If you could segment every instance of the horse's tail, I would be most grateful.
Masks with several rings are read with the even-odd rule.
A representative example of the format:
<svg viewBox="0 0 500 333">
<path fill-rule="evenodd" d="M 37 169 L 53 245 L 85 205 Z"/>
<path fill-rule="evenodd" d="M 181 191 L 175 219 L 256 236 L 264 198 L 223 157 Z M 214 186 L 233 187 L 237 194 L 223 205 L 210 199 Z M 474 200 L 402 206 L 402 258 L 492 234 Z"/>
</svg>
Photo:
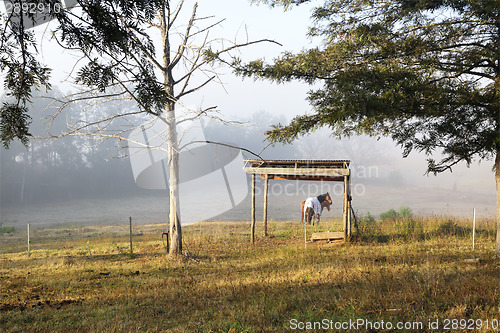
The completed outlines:
<svg viewBox="0 0 500 333">
<path fill-rule="evenodd" d="M 305 214 L 304 210 L 305 202 L 304 200 L 301 204 L 301 223 L 303 223 L 304 219 L 304 214 Z"/>
</svg>

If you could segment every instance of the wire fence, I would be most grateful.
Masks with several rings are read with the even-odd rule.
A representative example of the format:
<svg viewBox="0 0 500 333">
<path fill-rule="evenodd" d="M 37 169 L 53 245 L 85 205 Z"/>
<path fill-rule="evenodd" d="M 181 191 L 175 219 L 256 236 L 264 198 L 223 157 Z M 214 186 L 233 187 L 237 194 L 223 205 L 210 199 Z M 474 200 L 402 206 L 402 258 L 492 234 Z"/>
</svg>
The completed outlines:
<svg viewBox="0 0 500 333">
<path fill-rule="evenodd" d="M 97 253 L 107 255 L 120 254 L 124 255 L 145 250 L 134 247 L 134 242 L 138 241 L 144 246 L 148 246 L 151 251 L 168 252 L 168 227 L 166 223 L 135 223 L 131 217 L 124 220 L 122 224 L 104 225 L 80 225 L 76 224 L 58 225 L 24 225 L 8 226 L 0 225 L 0 255 L 11 253 L 25 254 L 29 257 L 34 255 L 38 257 L 49 257 L 57 254 L 70 256 L 76 254 L 86 256 L 91 256 Z M 496 219 L 492 217 L 482 216 L 480 210 L 470 211 L 469 216 L 459 217 L 446 213 L 424 217 L 414 213 L 408 206 L 401 209 L 392 210 L 402 219 L 406 217 L 400 214 L 408 214 L 414 220 L 423 221 L 428 224 L 432 223 L 459 230 L 473 242 L 476 230 L 488 230 L 489 235 L 496 229 Z M 205 234 L 210 240 L 225 237 L 232 233 L 231 227 L 214 229 L 209 226 L 218 223 L 203 222 L 197 224 L 193 224 L 189 227 L 200 235 Z M 321 219 L 321 225 L 327 225 L 337 231 L 342 231 L 342 210 L 336 209 L 324 214 Z M 368 207 L 361 210 L 355 208 L 355 222 L 363 231 L 371 223 L 381 222 L 381 218 L 370 215 Z M 298 212 L 296 218 L 285 220 L 293 225 L 296 221 L 297 226 L 301 225 Z M 400 222 L 395 221 L 387 224 L 397 228 L 401 228 Z M 281 223 L 276 219 L 272 219 L 272 212 L 269 216 L 270 223 Z M 232 221 L 233 224 L 250 223 L 248 219 L 238 222 Z M 262 229 L 261 223 L 262 219 L 257 216 L 257 225 Z M 186 248 L 191 244 L 189 239 Z"/>
</svg>

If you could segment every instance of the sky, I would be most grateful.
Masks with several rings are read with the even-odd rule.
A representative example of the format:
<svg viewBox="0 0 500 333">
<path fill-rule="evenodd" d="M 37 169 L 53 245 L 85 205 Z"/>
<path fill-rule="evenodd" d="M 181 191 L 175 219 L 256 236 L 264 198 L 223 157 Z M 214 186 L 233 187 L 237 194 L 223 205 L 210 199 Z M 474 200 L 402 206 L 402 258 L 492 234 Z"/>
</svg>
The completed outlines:
<svg viewBox="0 0 500 333">
<path fill-rule="evenodd" d="M 327 129 L 323 129 L 294 143 L 297 157 L 313 159 L 351 159 L 353 171 L 363 178 L 363 172 L 371 167 L 374 172 L 370 177 L 390 180 L 399 179 L 399 186 L 397 190 L 386 188 L 379 183 L 368 186 L 359 201 L 359 206 L 370 207 L 378 206 L 380 197 L 385 197 L 386 201 L 381 209 L 408 205 L 425 210 L 426 205 L 442 201 L 447 208 L 437 212 L 453 213 L 455 206 L 467 211 L 479 206 L 483 215 L 491 217 L 494 213 L 495 187 L 491 161 L 475 162 L 469 169 L 464 165 L 457 166 L 452 174 L 448 172 L 438 176 L 426 175 L 426 156 L 415 153 L 408 158 L 402 158 L 402 150 L 390 140 L 361 137 L 338 141 L 331 137 Z M 295 52 L 321 44 L 319 40 L 312 40 L 306 37 L 310 21 L 311 4 L 295 7 L 286 12 L 281 8 L 270 8 L 265 5 L 251 4 L 249 0 L 211 0 L 199 2 L 199 17 L 215 15 L 214 21 L 226 19 L 210 33 L 213 38 L 223 38 L 229 41 L 243 42 L 247 40 L 270 39 L 279 42 L 282 46 L 272 43 L 257 44 L 244 49 L 239 56 L 246 60 L 264 58 L 270 62 L 286 50 Z M 193 96 L 189 96 L 183 103 L 191 108 L 216 106 L 225 120 L 249 120 L 254 113 L 277 115 L 289 120 L 297 115 L 313 112 L 306 99 L 310 86 L 299 82 L 279 84 L 236 77 L 227 69 L 220 67 L 219 71 L 222 84 L 211 84 Z M 45 38 L 41 49 L 41 60 L 54 69 L 52 84 L 64 91 L 72 91 L 76 89 L 66 79 L 77 57 L 67 52 L 62 52 L 59 47 Z M 184 9 L 185 23 L 195 1 L 187 0 Z M 47 24 L 36 28 L 35 32 L 40 36 L 46 33 Z M 316 148 L 325 142 L 329 144 L 324 150 Z M 405 196 L 418 199 L 402 200 Z M 4 93 L 1 85 L 0 95 Z M 0 3 L 0 11 L 4 9 Z"/>
<path fill-rule="evenodd" d="M 199 2 L 198 13 L 199 17 L 215 16 L 209 22 L 213 23 L 225 18 L 222 23 L 211 30 L 210 34 L 211 38 L 218 38 L 240 43 L 250 40 L 270 39 L 282 44 L 282 46 L 272 43 L 260 43 L 245 48 L 234 54 L 244 59 L 251 60 L 261 58 L 271 61 L 285 51 L 298 51 L 319 42 L 310 40 L 306 35 L 309 25 L 310 5 L 297 7 L 285 12 L 282 8 L 270 8 L 265 5 L 251 4 L 250 0 L 234 0 L 230 1 L 216 0 Z M 201 92 L 187 98 L 184 103 L 194 107 L 202 105 L 207 106 L 217 105 L 219 110 L 229 119 L 237 118 L 257 110 L 264 110 L 285 115 L 290 119 L 298 113 L 303 113 L 310 109 L 306 99 L 306 94 L 310 87 L 301 83 L 294 82 L 283 85 L 249 79 L 243 80 L 235 76 L 226 68 L 218 68 L 222 84 L 215 83 L 205 88 Z M 70 92 L 73 88 L 72 84 L 66 80 L 78 56 L 62 51 L 58 46 L 48 40 L 46 30 L 47 24 L 36 28 L 37 35 L 46 37 L 41 51 L 42 61 L 54 69 L 52 84 Z M 184 5 L 184 17 L 177 19 L 180 24 L 179 30 L 183 31 L 183 25 L 188 19 L 193 7 L 194 1 L 188 0 Z"/>
</svg>

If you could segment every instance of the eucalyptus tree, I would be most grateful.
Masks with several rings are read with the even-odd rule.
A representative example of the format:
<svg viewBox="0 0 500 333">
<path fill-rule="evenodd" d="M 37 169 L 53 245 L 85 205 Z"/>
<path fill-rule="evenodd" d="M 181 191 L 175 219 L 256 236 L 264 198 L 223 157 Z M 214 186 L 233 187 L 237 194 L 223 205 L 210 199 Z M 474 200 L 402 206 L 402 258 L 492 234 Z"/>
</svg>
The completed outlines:
<svg viewBox="0 0 500 333">
<path fill-rule="evenodd" d="M 213 66 L 213 56 L 221 57 L 241 47 L 264 41 L 246 41 L 239 43 L 212 39 L 209 33 L 212 28 L 221 23 L 210 18 L 197 16 L 198 6 L 195 2 L 190 14 L 183 18 L 184 1 L 154 0 L 71 0 L 71 6 L 61 7 L 56 0 L 32 0 L 28 1 L 12 0 L 12 4 L 19 10 L 4 16 L 3 33 L 0 42 L 0 67 L 5 75 L 4 86 L 12 98 L 12 102 L 3 104 L 1 112 L 1 135 L 3 144 L 7 147 L 12 140 L 18 139 L 27 144 L 30 135 L 29 130 L 30 118 L 28 114 L 32 89 L 40 87 L 50 88 L 50 68 L 42 64 L 37 57 L 40 42 L 32 30 L 26 29 L 36 24 L 37 14 L 24 9 L 26 3 L 44 3 L 45 20 L 52 20 L 50 24 L 52 37 L 62 48 L 74 52 L 80 56 L 73 66 L 74 82 L 87 89 L 58 100 L 58 108 L 53 117 L 61 113 L 65 106 L 75 103 L 90 102 L 91 106 L 104 101 L 125 98 L 133 100 L 136 106 L 134 110 L 120 111 L 103 118 L 79 122 L 60 135 L 93 135 L 104 138 L 128 139 L 123 131 L 108 132 L 109 126 L 114 119 L 140 115 L 163 122 L 167 128 L 170 207 L 169 227 L 170 233 L 170 253 L 179 255 L 182 251 L 182 238 L 179 205 L 179 140 L 177 130 L 176 107 L 182 98 L 199 90 L 217 79 L 217 73 Z M 193 118 L 208 114 L 215 106 L 193 111 Z M 152 37 L 155 31 L 159 38 Z"/>
<path fill-rule="evenodd" d="M 232 63 L 240 75 L 282 82 L 299 80 L 315 85 L 308 98 L 314 110 L 309 114 L 297 116 L 287 124 L 277 124 L 266 133 L 271 142 L 291 142 L 299 136 L 326 125 L 339 137 L 362 133 L 374 136 L 389 136 L 402 147 L 405 158 L 414 150 L 428 154 L 428 172 L 435 173 L 451 170 L 453 166 L 462 161 L 468 165 L 475 160 L 495 160 L 497 196 L 497 229 L 496 254 L 500 257 L 500 7 L 500 0 L 384 0 L 376 1 L 354 0 L 328 0 L 316 6 L 312 12 L 312 25 L 309 31 L 310 36 L 322 38 L 321 46 L 296 53 L 286 52 L 269 64 L 262 59 L 246 63 L 236 58 Z M 259 0 L 272 6 L 283 6 L 287 9 L 306 3 L 316 3 L 311 0 Z M 443 158 L 436 161 L 431 155 L 435 152 L 442 154 Z"/>
</svg>

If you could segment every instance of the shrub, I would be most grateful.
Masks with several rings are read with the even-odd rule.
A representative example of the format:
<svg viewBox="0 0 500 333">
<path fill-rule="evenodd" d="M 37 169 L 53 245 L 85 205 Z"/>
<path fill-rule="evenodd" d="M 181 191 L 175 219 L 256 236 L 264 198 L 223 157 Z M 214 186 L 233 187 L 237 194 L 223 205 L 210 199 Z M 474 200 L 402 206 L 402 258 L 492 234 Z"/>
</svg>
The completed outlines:
<svg viewBox="0 0 500 333">
<path fill-rule="evenodd" d="M 418 237 L 422 236 L 423 232 L 423 227 L 422 223 L 418 221 L 413 218 L 413 213 L 410 207 L 406 206 L 401 206 L 397 213 L 393 208 L 387 211 L 380 214 L 381 220 L 384 222 L 391 222 L 391 225 L 394 225 L 396 230 L 400 237 L 408 238 L 411 237 Z"/>
<path fill-rule="evenodd" d="M 378 241 L 378 239 L 381 234 L 381 228 L 380 224 L 376 222 L 375 218 L 368 212 L 365 215 L 358 219 L 358 231 L 360 236 L 360 240 L 371 242 Z"/>
<path fill-rule="evenodd" d="M 382 221 L 386 221 L 390 220 L 394 221 L 398 219 L 407 220 L 412 219 L 413 215 L 411 208 L 407 206 L 401 206 L 397 213 L 393 208 L 392 210 L 392 208 L 386 212 L 380 213 L 380 217 Z"/>
<path fill-rule="evenodd" d="M 367 212 L 367 214 L 363 217 L 362 222 L 363 220 L 363 224 L 373 224 L 375 222 L 375 218 L 369 213 L 371 212 Z"/>
<path fill-rule="evenodd" d="M 407 206 L 401 206 L 398 212 L 399 219 L 400 218 L 404 220 L 408 220 L 412 218 L 413 216 L 412 210 Z"/>
<path fill-rule="evenodd" d="M 10 233 L 14 233 L 15 229 L 15 227 L 13 226 L 3 226 L 3 224 L 4 223 L 0 222 L 0 234 Z"/>
<path fill-rule="evenodd" d="M 380 214 L 380 219 L 381 217 L 382 221 L 392 220 L 396 220 L 398 216 L 398 215 L 394 209 L 391 209 L 386 212 L 384 212 Z"/>
<path fill-rule="evenodd" d="M 449 220 L 447 220 L 439 225 L 436 234 L 440 236 L 453 236 L 468 237 L 472 232 L 472 228 L 464 226 L 459 225 L 453 221 Z"/>
</svg>

